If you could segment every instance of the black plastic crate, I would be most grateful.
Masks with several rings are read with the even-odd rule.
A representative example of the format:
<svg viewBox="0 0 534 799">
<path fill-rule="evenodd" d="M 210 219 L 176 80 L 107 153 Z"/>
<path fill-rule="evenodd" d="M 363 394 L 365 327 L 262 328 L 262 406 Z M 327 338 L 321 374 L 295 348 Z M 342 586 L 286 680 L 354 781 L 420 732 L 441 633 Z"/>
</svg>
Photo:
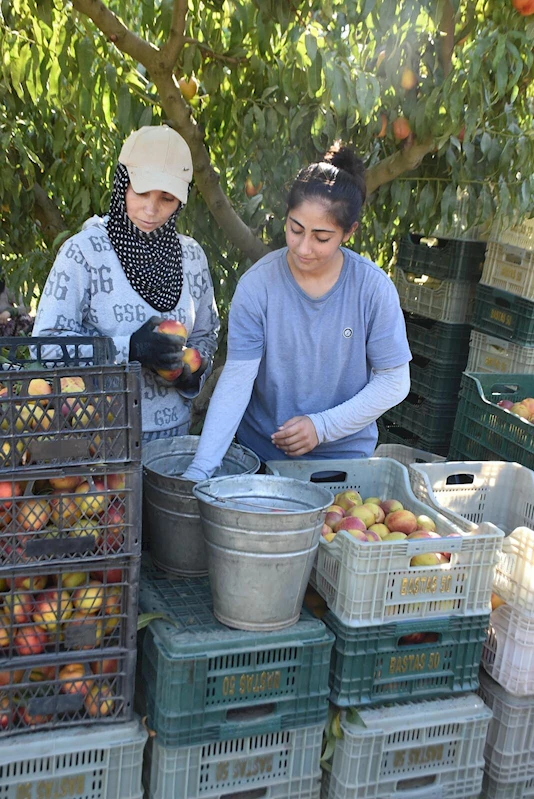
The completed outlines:
<svg viewBox="0 0 534 799">
<path fill-rule="evenodd" d="M 407 335 L 412 353 L 430 359 L 436 359 L 443 364 L 452 364 L 464 367 L 468 360 L 471 326 L 468 325 L 455 324 L 440 322 L 413 314 L 404 313 Z"/>
<path fill-rule="evenodd" d="M 397 265 L 406 272 L 410 272 L 419 275 L 425 274 L 443 280 L 478 281 L 482 273 L 485 257 L 486 243 L 462 240 L 428 237 L 418 234 L 412 233 L 400 240 L 397 258 Z"/>
<path fill-rule="evenodd" d="M 534 301 L 527 300 L 515 294 L 498 289 L 487 285 L 479 284 L 476 289 L 473 319 L 473 327 L 480 331 L 505 339 L 511 340 L 517 344 L 529 346 L 534 346 Z"/>
<path fill-rule="evenodd" d="M 133 695 L 136 651 L 109 651 L 107 659 L 95 659 L 94 655 L 78 652 L 75 657 L 66 655 L 46 658 L 39 656 L 6 662 L 0 661 L 0 739 L 37 730 L 53 730 L 61 728 L 85 726 L 95 724 L 100 725 L 132 720 L 133 716 Z"/>
<path fill-rule="evenodd" d="M 139 605 L 142 613 L 162 612 L 169 619 L 153 621 L 144 632 L 140 686 L 144 696 L 149 727 L 155 731 L 161 746 L 175 747 L 276 732 L 326 721 L 328 706 L 328 676 L 333 636 L 320 621 L 304 610 L 299 621 L 290 628 L 273 632 L 250 632 L 231 629 L 218 622 L 213 615 L 209 578 L 170 578 L 152 565 L 149 559 L 143 556 Z"/>
<path fill-rule="evenodd" d="M 436 455 L 447 456 L 450 444 L 450 435 L 444 436 L 428 437 L 417 435 L 414 431 L 409 430 L 390 420 L 386 414 L 378 419 L 377 423 L 379 435 L 378 444 L 395 444 L 430 452 Z"/>
<path fill-rule="evenodd" d="M 8 352 L 13 359 L 2 363 L 0 374 L 0 467 L 20 471 L 44 468 L 93 464 L 139 462 L 141 455 L 140 367 L 139 363 L 86 365 L 95 355 L 95 347 L 89 355 L 84 349 L 88 344 L 75 346 L 70 339 L 28 339 L 22 353 L 11 344 L 1 344 L 12 339 L 0 339 L 0 351 Z M 97 359 L 107 360 L 109 353 L 106 338 L 96 350 Z M 33 353 L 44 359 L 45 366 L 36 358 L 32 360 Z M 54 342 L 54 353 L 50 347 L 50 341 Z M 80 363 L 74 363 L 78 356 Z"/>
<path fill-rule="evenodd" d="M 463 374 L 458 408 L 449 453 L 449 459 L 468 460 L 502 460 L 520 463 L 530 469 L 534 469 L 534 425 L 498 405 L 499 400 L 506 399 L 514 402 L 534 395 L 534 374 L 492 374 L 467 372 Z"/>
<path fill-rule="evenodd" d="M 114 558 L 141 554 L 142 473 L 140 463 L 123 465 L 120 473 L 105 467 L 78 467 L 20 472 L 0 473 L 0 575 L 6 567 L 24 571 L 28 566 L 40 564 L 52 566 Z"/>
<path fill-rule="evenodd" d="M 112 650 L 135 651 L 136 645 L 140 556 L 132 556 L 115 559 L 95 559 L 91 562 L 64 564 L 58 567 L 35 566 L 22 570 L 0 569 L 0 672 L 10 668 L 22 668 L 28 659 L 33 663 L 38 660 L 44 665 L 54 664 L 59 656 L 67 662 L 75 661 L 83 652 L 92 660 L 108 659 Z"/>
<path fill-rule="evenodd" d="M 41 366 L 45 368 L 60 368 L 70 366 L 81 367 L 113 364 L 115 357 L 115 348 L 112 338 L 100 336 L 73 336 L 47 336 L 23 337 L 19 336 L 5 337 L 0 337 L 0 369 L 4 370 L 31 369 Z"/>
<path fill-rule="evenodd" d="M 482 648 L 487 636 L 489 613 L 472 616 L 403 621 L 396 621 L 365 628 L 348 627 L 329 611 L 323 618 L 326 625 L 336 636 L 330 670 L 331 701 L 338 706 L 376 705 L 396 701 L 443 697 L 476 690 L 479 684 L 479 671 Z"/>
</svg>

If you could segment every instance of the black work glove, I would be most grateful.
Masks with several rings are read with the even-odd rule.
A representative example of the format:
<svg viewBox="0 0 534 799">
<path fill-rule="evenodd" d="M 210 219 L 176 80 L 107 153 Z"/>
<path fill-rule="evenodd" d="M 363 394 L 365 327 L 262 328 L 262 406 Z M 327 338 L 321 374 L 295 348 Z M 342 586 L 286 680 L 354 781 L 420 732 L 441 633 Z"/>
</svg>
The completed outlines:
<svg viewBox="0 0 534 799">
<path fill-rule="evenodd" d="M 155 328 L 164 320 L 158 316 L 153 316 L 131 335 L 130 342 L 129 358 L 140 362 L 143 366 L 155 369 L 163 369 L 170 370 L 180 368 L 183 347 L 185 346 L 185 339 L 180 336 L 169 335 L 156 332 Z"/>
<path fill-rule="evenodd" d="M 183 370 L 179 377 L 174 380 L 173 385 L 181 391 L 188 392 L 197 392 L 200 384 L 201 377 L 208 367 L 209 363 L 209 359 L 206 357 L 202 357 L 201 365 L 195 372 L 191 372 L 190 364 L 183 364 Z"/>
</svg>

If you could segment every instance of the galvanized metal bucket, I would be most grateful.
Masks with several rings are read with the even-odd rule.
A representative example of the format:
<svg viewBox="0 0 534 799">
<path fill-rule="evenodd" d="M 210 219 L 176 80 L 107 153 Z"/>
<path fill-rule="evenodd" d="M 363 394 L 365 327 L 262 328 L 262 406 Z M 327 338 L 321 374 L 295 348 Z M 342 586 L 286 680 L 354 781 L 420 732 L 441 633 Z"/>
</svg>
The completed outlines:
<svg viewBox="0 0 534 799">
<path fill-rule="evenodd" d="M 318 546 L 326 508 L 333 502 L 333 494 L 324 487 L 291 478 L 266 475 L 243 475 L 239 476 L 214 478 L 196 484 L 192 491 L 198 500 L 203 533 L 206 540 L 210 581 L 212 590 L 214 613 L 218 620 L 229 627 L 253 631 L 274 631 L 290 626 L 298 621 L 306 589 Z"/>
<path fill-rule="evenodd" d="M 192 492 L 194 482 L 180 477 L 194 459 L 200 436 L 181 436 L 172 438 L 154 440 L 143 445 L 143 537 L 155 564 L 162 569 L 176 576 L 199 576 L 208 574 L 206 549 L 202 532 L 198 504 Z M 218 475 L 237 475 L 257 472 L 261 461 L 252 451 L 237 444 L 232 444 L 223 459 Z"/>
</svg>

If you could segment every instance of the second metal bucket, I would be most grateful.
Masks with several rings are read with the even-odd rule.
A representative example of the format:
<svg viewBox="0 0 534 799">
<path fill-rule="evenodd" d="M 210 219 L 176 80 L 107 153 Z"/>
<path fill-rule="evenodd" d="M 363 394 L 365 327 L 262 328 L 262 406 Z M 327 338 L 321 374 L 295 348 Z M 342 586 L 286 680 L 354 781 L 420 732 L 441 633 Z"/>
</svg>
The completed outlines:
<svg viewBox="0 0 534 799">
<path fill-rule="evenodd" d="M 153 561 L 160 568 L 177 576 L 199 576 L 208 574 L 206 549 L 200 521 L 198 503 L 192 492 L 195 483 L 180 477 L 194 459 L 200 436 L 181 436 L 172 438 L 154 440 L 143 445 L 143 536 L 147 541 Z M 257 472 L 260 465 L 259 458 L 250 450 L 237 444 L 231 444 L 217 473 L 221 475 L 237 475 Z"/>
<path fill-rule="evenodd" d="M 324 487 L 291 478 L 263 475 L 242 475 L 233 477 L 219 477 L 196 484 L 192 491 L 198 500 L 201 520 L 207 548 L 209 573 L 213 599 L 214 614 L 218 620 L 229 627 L 254 631 L 271 631 L 285 628 L 297 622 L 300 616 L 304 595 L 314 561 L 326 509 L 333 501 L 333 494 Z"/>
</svg>

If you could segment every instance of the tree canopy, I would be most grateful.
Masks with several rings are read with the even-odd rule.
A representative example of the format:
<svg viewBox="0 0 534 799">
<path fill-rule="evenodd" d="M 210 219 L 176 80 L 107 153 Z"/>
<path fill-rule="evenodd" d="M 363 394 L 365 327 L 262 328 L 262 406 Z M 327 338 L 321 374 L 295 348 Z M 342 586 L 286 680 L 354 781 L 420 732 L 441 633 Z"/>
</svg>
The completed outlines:
<svg viewBox="0 0 534 799">
<path fill-rule="evenodd" d="M 286 191 L 298 168 L 320 157 L 336 139 L 351 143 L 366 163 L 369 196 L 356 246 L 383 265 L 391 257 L 394 240 L 411 229 L 428 234 L 469 235 L 499 216 L 507 219 L 528 214 L 534 206 L 534 92 L 534 17 L 515 9 L 511 0 L 172 0 L 1 0 L 2 53 L 0 139 L 6 158 L 0 181 L 2 269 L 11 288 L 23 289 L 27 298 L 43 283 L 61 240 L 75 232 L 89 215 L 106 211 L 113 171 L 122 141 L 135 127 L 166 121 L 183 135 L 193 151 L 195 186 L 179 224 L 206 248 L 224 315 L 240 272 L 267 250 L 283 243 Z"/>
</svg>

